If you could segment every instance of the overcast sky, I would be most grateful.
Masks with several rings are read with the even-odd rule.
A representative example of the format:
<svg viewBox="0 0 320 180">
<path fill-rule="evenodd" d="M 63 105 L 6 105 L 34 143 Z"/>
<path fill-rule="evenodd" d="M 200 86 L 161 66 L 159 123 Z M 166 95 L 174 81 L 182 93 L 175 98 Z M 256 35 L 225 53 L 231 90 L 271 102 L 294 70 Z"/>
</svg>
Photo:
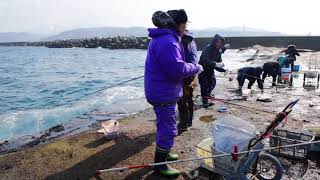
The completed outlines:
<svg viewBox="0 0 320 180">
<path fill-rule="evenodd" d="M 187 11 L 191 23 L 188 29 L 200 29 L 212 27 L 221 27 L 242 26 L 268 30 L 292 34 L 307 35 L 310 31 L 312 35 L 320 35 L 320 23 L 318 18 L 320 17 L 320 0 L 222 0 L 218 1 L 212 0 L 0 0 L 0 32 L 52 32 L 66 30 L 83 27 L 98 27 L 107 26 L 122 27 L 135 26 L 152 27 L 151 18 L 153 12 L 157 10 L 165 10 L 183 8 Z"/>
</svg>

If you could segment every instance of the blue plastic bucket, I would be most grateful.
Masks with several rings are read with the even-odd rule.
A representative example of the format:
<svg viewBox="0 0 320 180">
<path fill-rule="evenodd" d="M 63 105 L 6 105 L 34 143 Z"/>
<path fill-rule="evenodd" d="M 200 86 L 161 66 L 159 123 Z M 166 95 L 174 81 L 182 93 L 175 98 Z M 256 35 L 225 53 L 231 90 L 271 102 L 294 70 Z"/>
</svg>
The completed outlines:
<svg viewBox="0 0 320 180">
<path fill-rule="evenodd" d="M 293 70 L 295 72 L 299 72 L 300 70 L 300 65 L 294 65 Z"/>
</svg>

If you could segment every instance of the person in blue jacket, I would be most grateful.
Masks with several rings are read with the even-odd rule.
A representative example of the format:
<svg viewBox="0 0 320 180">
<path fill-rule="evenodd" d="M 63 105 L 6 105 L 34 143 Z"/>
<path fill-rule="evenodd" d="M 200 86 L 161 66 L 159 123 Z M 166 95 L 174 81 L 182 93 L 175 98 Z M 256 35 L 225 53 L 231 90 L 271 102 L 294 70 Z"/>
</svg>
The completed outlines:
<svg viewBox="0 0 320 180">
<path fill-rule="evenodd" d="M 148 47 L 147 56 L 145 66 L 145 74 L 144 81 L 145 95 L 147 100 L 153 107 L 156 117 L 156 123 L 157 131 L 155 157 L 155 163 L 163 162 L 177 159 L 178 158 L 176 154 L 171 154 L 170 151 L 173 146 L 174 138 L 177 134 L 176 117 L 176 104 L 182 96 L 182 79 L 195 75 L 203 70 L 201 65 L 194 63 L 189 63 L 185 62 L 185 56 L 183 46 L 180 41 L 181 37 L 184 33 L 188 19 L 186 12 L 182 10 L 174 10 L 169 13 L 161 11 L 155 12 L 152 17 L 152 22 L 158 28 L 152 28 L 148 29 L 151 40 Z M 167 176 L 175 176 L 179 175 L 179 171 L 167 165 L 154 166 L 154 172 Z"/>
</svg>

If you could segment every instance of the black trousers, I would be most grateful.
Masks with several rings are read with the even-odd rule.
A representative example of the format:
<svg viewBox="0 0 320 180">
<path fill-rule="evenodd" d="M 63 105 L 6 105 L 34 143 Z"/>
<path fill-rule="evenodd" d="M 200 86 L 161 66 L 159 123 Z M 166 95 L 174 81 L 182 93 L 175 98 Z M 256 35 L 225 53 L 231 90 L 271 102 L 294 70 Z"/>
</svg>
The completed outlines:
<svg viewBox="0 0 320 180">
<path fill-rule="evenodd" d="M 272 76 L 273 80 L 272 81 L 272 85 L 275 85 L 277 76 L 278 76 L 279 72 L 273 71 L 264 71 L 262 78 L 263 80 L 264 81 L 267 76 Z"/>
<path fill-rule="evenodd" d="M 238 77 L 237 78 L 239 86 L 242 88 L 246 79 L 250 80 L 249 81 L 248 85 L 248 89 L 251 89 L 252 85 L 254 84 L 256 80 L 255 79 L 247 78 L 246 75 L 242 74 L 243 73 L 238 73 Z"/>
<path fill-rule="evenodd" d="M 185 78 L 183 81 L 183 94 L 182 98 L 178 101 L 178 107 L 180 120 L 180 124 L 186 126 L 191 126 L 193 117 L 194 107 L 193 94 L 195 77 L 193 76 L 191 77 Z"/>
<path fill-rule="evenodd" d="M 202 73 L 198 76 L 199 80 L 200 87 L 201 91 L 201 95 L 202 97 L 206 97 L 210 96 L 211 91 L 215 88 L 216 84 L 216 79 L 214 75 L 207 75 Z"/>
</svg>

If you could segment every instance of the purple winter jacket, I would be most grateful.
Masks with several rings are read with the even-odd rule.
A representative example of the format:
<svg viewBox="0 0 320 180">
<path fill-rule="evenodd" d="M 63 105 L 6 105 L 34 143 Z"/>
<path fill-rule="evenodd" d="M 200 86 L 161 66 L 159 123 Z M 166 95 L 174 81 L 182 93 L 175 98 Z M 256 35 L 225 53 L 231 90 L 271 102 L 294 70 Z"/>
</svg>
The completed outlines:
<svg viewBox="0 0 320 180">
<path fill-rule="evenodd" d="M 149 44 L 145 66 L 145 74 L 144 79 L 145 95 L 148 102 L 152 104 L 163 103 L 172 103 L 177 102 L 182 95 L 182 79 L 196 74 L 199 69 L 196 64 L 190 63 L 186 63 L 185 60 L 183 47 L 180 42 L 180 38 L 177 32 L 173 30 L 169 29 L 152 28 L 148 29 L 149 33 L 149 37 L 152 39 Z"/>
</svg>

